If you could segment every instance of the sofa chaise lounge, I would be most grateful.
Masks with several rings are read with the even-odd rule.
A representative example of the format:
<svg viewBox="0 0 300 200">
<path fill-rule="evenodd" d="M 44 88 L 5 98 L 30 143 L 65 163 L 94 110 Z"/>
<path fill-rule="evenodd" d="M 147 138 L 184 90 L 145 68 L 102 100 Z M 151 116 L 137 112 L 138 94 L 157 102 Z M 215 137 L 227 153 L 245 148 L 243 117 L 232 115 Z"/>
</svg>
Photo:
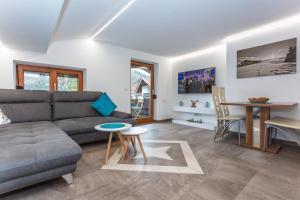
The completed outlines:
<svg viewBox="0 0 300 200">
<path fill-rule="evenodd" d="M 100 92 L 55 92 L 51 94 L 45 91 L 34 91 L 14 90 L 0 89 L 0 107 L 5 115 L 10 119 L 12 123 L 0 126 L 0 194 L 8 192 L 41 182 L 60 177 L 62 176 L 69 183 L 73 182 L 71 173 L 75 171 L 77 162 L 81 157 L 82 152 L 79 144 L 103 140 L 107 139 L 107 134 L 94 131 L 94 126 L 100 123 L 113 122 L 125 122 L 135 124 L 130 114 L 116 111 L 109 117 L 101 116 L 91 108 L 90 104 L 98 98 L 101 94 Z"/>
</svg>

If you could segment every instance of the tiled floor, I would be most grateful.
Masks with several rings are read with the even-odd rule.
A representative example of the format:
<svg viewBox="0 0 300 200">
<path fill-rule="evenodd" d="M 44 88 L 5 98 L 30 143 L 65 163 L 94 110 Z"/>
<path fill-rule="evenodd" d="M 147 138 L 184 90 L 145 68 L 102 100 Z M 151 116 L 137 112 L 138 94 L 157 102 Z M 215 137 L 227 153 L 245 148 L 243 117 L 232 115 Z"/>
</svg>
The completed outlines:
<svg viewBox="0 0 300 200">
<path fill-rule="evenodd" d="M 34 186 L 2 196 L 1 199 L 27 199 L 33 200 L 62 199 L 91 200 L 95 199 L 108 200 L 112 199 L 121 200 L 154 200 L 177 199 L 187 200 L 191 199 L 198 200 L 243 200 L 266 199 L 275 200 L 279 199 L 286 200 L 300 200 L 300 147 L 289 144 L 284 144 L 283 148 L 278 155 L 271 154 L 240 147 L 234 144 L 231 137 L 222 142 L 213 143 L 213 132 L 169 123 L 160 123 L 144 126 L 150 129 L 150 132 L 142 137 L 143 140 L 168 140 L 187 141 L 204 173 L 200 174 L 169 173 L 159 172 L 129 171 L 109 170 L 101 169 L 106 145 L 102 143 L 90 144 L 83 146 L 83 156 L 78 164 L 78 168 L 74 175 L 75 184 L 68 186 L 61 178 Z M 163 144 L 145 143 L 145 146 L 157 147 L 164 146 L 171 146 L 167 153 L 173 160 L 168 160 L 157 157 L 149 158 L 147 165 L 178 166 L 186 166 L 185 160 L 182 151 L 178 145 L 173 143 L 169 145 Z M 141 164 L 142 158 L 130 161 L 118 161 L 122 164 Z M 119 147 L 116 141 L 113 146 L 113 153 Z"/>
</svg>

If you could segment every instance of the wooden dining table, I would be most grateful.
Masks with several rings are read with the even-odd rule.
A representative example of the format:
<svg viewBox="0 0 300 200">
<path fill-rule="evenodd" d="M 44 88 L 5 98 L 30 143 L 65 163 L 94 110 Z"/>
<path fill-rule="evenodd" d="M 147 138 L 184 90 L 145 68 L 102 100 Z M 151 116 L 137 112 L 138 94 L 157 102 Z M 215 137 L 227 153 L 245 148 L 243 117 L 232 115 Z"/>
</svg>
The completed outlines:
<svg viewBox="0 0 300 200">
<path fill-rule="evenodd" d="M 270 115 L 271 109 L 289 109 L 294 107 L 298 104 L 295 102 L 278 102 L 262 103 L 240 102 L 222 102 L 221 105 L 234 106 L 238 106 L 243 107 L 245 108 L 246 118 L 246 136 L 245 140 L 242 141 L 241 145 L 244 146 L 257 149 L 263 150 L 264 142 L 265 121 L 269 119 L 270 119 Z M 258 108 L 260 113 L 259 118 L 259 142 L 258 146 L 253 144 L 254 115 L 254 108 Z M 281 147 L 281 145 L 277 143 L 272 143 L 266 150 L 267 152 L 276 153 L 278 153 Z M 267 140 L 269 139 L 268 137 Z"/>
</svg>

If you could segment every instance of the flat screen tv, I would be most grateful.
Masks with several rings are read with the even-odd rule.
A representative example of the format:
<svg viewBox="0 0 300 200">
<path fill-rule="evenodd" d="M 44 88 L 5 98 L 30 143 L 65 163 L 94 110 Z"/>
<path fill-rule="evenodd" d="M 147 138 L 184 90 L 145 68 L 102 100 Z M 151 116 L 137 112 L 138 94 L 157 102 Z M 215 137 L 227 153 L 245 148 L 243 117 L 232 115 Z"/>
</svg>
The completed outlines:
<svg viewBox="0 0 300 200">
<path fill-rule="evenodd" d="M 179 72 L 178 75 L 178 94 L 182 94 L 201 93 L 210 93 L 212 92 L 212 88 L 215 84 L 216 68 L 204 68 L 206 69 L 192 70 L 194 71 Z"/>
</svg>

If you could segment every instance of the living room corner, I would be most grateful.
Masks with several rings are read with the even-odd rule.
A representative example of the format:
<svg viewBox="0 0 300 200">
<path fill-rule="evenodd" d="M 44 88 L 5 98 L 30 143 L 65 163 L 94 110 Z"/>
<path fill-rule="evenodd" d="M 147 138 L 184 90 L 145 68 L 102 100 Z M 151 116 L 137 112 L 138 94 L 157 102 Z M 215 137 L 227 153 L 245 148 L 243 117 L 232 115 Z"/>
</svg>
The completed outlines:
<svg viewBox="0 0 300 200">
<path fill-rule="evenodd" d="M 297 88 L 300 83 L 299 66 L 299 43 L 300 17 L 299 0 L 276 1 L 272 0 L 228 0 L 224 1 L 210 0 L 162 1 L 128 0 L 115 1 L 107 0 L 82 1 L 78 0 L 1 0 L 0 6 L 0 199 L 9 200 L 39 199 L 83 200 L 171 200 L 274 200 L 279 199 L 300 200 L 300 96 Z"/>
</svg>

